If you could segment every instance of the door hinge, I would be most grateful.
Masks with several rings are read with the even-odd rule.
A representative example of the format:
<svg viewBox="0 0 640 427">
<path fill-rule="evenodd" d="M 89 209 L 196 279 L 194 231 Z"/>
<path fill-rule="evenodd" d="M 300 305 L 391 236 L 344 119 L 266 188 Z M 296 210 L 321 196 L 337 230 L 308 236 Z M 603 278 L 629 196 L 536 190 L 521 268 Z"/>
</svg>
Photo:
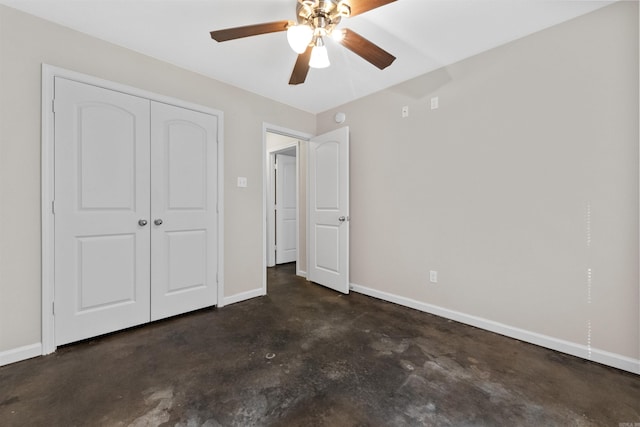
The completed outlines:
<svg viewBox="0 0 640 427">
<path fill-rule="evenodd" d="M 55 202 L 53 199 L 51 202 L 51 210 L 52 214 L 55 214 Z"/>
<path fill-rule="evenodd" d="M 220 283 L 219 282 L 219 279 L 218 274 L 220 273 L 216 272 L 216 284 Z"/>
<path fill-rule="evenodd" d="M 55 315 L 55 302 L 52 302 L 52 315 Z"/>
<path fill-rule="evenodd" d="M 56 111 L 55 106 L 56 102 L 55 104 L 55 99 L 52 99 L 52 112 L 55 113 Z"/>
</svg>

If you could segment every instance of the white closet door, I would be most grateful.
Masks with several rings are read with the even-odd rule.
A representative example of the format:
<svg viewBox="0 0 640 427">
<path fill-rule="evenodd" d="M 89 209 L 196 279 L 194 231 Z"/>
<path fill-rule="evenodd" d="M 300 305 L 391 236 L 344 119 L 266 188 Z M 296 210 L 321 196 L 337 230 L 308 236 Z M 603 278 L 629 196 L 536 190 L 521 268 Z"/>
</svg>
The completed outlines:
<svg viewBox="0 0 640 427">
<path fill-rule="evenodd" d="M 140 225 L 149 220 L 150 183 L 149 178 L 149 101 L 144 99 L 56 77 L 55 85 L 55 344 L 60 345 L 147 322 L 150 317 L 149 263 L 150 259 L 150 225 Z"/>
<path fill-rule="evenodd" d="M 276 264 L 295 262 L 297 258 L 297 194 L 296 157 L 280 154 L 276 154 L 276 161 L 277 162 L 276 189 Z"/>
<path fill-rule="evenodd" d="M 151 313 L 152 320 L 158 319 L 217 304 L 217 215 L 216 211 L 217 195 L 217 117 L 161 103 L 151 102 L 151 169 L 152 189 L 151 206 L 152 214 Z"/>
</svg>

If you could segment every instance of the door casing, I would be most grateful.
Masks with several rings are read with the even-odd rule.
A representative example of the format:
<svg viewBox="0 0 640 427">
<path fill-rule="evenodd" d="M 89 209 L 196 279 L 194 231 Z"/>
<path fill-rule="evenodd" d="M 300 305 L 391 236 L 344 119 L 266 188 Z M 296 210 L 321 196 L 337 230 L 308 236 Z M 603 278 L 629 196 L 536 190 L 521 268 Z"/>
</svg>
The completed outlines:
<svg viewBox="0 0 640 427">
<path fill-rule="evenodd" d="M 218 116 L 219 120 L 217 131 L 218 145 L 217 169 L 218 179 L 217 183 L 218 201 L 217 205 L 218 217 L 217 229 L 218 241 L 218 308 L 224 304 L 224 214 L 223 204 L 224 196 L 224 169 L 223 112 L 203 106 L 154 93 L 43 63 L 42 68 L 42 98 L 41 115 L 42 119 L 41 138 L 42 143 L 41 170 L 41 191 L 42 285 L 42 355 L 55 352 L 54 284 L 54 217 L 53 213 L 54 191 L 54 152 L 53 148 L 54 138 L 54 77 L 61 77 L 92 85 L 125 93 L 155 101 Z"/>
</svg>

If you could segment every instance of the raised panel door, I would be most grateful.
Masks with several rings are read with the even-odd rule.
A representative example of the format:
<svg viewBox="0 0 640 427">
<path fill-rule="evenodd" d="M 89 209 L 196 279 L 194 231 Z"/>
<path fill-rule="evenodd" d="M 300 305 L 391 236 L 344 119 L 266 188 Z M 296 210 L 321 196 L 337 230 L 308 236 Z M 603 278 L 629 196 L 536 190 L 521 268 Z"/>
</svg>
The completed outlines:
<svg viewBox="0 0 640 427">
<path fill-rule="evenodd" d="M 349 132 L 348 128 L 344 127 L 311 139 L 309 145 L 309 195 L 308 200 L 309 206 L 308 279 L 319 284 L 344 293 L 349 293 Z"/>
<path fill-rule="evenodd" d="M 55 344 L 60 345 L 143 323 L 149 321 L 150 292 L 149 288 L 150 228 L 138 225 L 139 219 L 149 219 L 149 100 L 61 78 L 55 78 L 55 285 Z"/>
<path fill-rule="evenodd" d="M 161 103 L 151 102 L 151 135 L 152 139 L 151 160 L 152 193 L 151 204 L 152 215 L 151 316 L 154 320 L 213 305 L 217 303 L 217 185 L 217 117 Z"/>
<path fill-rule="evenodd" d="M 297 258 L 297 196 L 296 157 L 279 154 L 276 157 L 277 166 L 276 185 L 276 263 L 280 264 L 284 263 L 295 262 Z"/>
</svg>

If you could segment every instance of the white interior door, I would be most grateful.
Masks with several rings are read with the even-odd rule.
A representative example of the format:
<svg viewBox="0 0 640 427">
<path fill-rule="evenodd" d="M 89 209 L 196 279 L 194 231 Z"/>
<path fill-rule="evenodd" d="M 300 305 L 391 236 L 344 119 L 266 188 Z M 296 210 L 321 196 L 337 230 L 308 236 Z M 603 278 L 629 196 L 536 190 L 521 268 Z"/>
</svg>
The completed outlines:
<svg viewBox="0 0 640 427">
<path fill-rule="evenodd" d="M 276 264 L 295 262 L 297 259 L 297 196 L 296 157 L 277 153 L 276 158 L 277 169 L 276 176 Z"/>
<path fill-rule="evenodd" d="M 151 295 L 151 319 L 155 320 L 177 314 L 213 305 L 217 303 L 217 178 L 217 117 L 161 103 L 151 102 L 151 136 L 153 143 L 151 150 L 152 195 L 151 200 L 152 220 L 150 224 L 152 232 Z"/>
<path fill-rule="evenodd" d="M 218 240 L 217 186 L 218 120 L 217 116 L 155 102 L 144 98 L 55 77 L 54 216 L 54 261 L 55 345 L 61 345 L 212 305 L 217 304 Z"/>
<path fill-rule="evenodd" d="M 309 183 L 308 266 L 308 280 L 347 294 L 349 289 L 349 128 L 344 127 L 311 139 L 309 144 L 308 165 Z"/>
<path fill-rule="evenodd" d="M 150 227 L 142 224 L 149 219 L 150 184 L 149 179 L 149 100 L 60 78 L 55 78 L 55 203 L 54 207 L 55 237 L 55 344 L 60 345 L 143 323 L 149 321 L 150 292 L 149 287 Z"/>
</svg>

